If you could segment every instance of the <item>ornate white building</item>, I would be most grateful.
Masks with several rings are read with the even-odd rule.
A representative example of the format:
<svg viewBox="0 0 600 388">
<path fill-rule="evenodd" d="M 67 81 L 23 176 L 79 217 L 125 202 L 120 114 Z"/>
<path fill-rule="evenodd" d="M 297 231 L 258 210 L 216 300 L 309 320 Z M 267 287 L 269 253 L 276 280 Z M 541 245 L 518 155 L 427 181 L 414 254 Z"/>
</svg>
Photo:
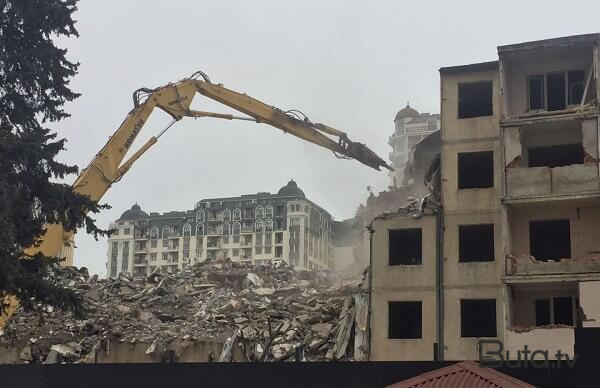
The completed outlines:
<svg viewBox="0 0 600 388">
<path fill-rule="evenodd" d="M 116 230 L 108 242 L 107 274 L 112 278 L 123 272 L 143 277 L 158 267 L 168 271 L 174 271 L 207 259 L 228 258 L 234 261 L 258 264 L 265 263 L 275 259 L 284 261 L 298 269 L 311 270 L 320 270 L 332 267 L 331 254 L 331 232 L 332 218 L 329 213 L 308 199 L 292 179 L 275 194 L 264 192 L 236 197 L 205 199 L 198 202 L 193 210 L 146 214 L 137 203 L 122 214 L 119 219 L 110 224 L 110 228 Z"/>
<path fill-rule="evenodd" d="M 394 149 L 389 155 L 394 171 L 390 172 L 391 186 L 396 187 L 401 186 L 404 176 L 404 168 L 414 146 L 430 134 L 440 129 L 440 118 L 439 114 L 420 113 L 414 109 L 407 103 L 406 107 L 398 111 L 394 120 L 395 126 L 395 131 L 393 135 L 389 137 L 388 144 Z"/>
</svg>

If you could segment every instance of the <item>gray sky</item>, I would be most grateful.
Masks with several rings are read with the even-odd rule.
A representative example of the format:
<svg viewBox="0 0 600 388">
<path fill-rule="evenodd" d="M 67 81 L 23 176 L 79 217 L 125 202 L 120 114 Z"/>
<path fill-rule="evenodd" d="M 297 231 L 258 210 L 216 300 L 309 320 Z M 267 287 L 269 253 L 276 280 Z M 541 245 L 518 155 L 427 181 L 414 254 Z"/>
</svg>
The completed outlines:
<svg viewBox="0 0 600 388">
<path fill-rule="evenodd" d="M 497 45 L 600 31 L 600 2 L 592 1 L 517 1 L 380 1 L 360 2 L 338 1 L 293 1 L 106 0 L 102 1 L 81 1 L 76 16 L 80 38 L 60 41 L 69 51 L 69 58 L 82 64 L 71 86 L 83 96 L 65 107 L 73 116 L 58 125 L 59 135 L 68 139 L 67 149 L 59 159 L 84 168 L 116 129 L 132 106 L 132 92 L 141 86 L 154 87 L 179 80 L 200 69 L 214 81 L 283 109 L 300 109 L 312 119 L 346 131 L 352 140 L 365 143 L 386 160 L 391 149 L 386 141 L 393 131 L 393 115 L 408 102 L 420 112 L 439 112 L 439 67 L 497 59 Z M 335 159 L 332 153 L 265 125 L 255 123 L 189 119 L 178 122 L 102 199 L 113 207 L 97 216 L 98 225 L 105 228 L 136 201 L 147 212 L 191 209 L 200 198 L 229 196 L 266 191 L 275 192 L 293 177 L 309 198 L 329 211 L 337 219 L 350 218 L 358 205 L 366 199 L 368 184 L 380 191 L 388 185 L 388 176 L 353 161 Z M 86 266 L 94 273 L 105 274 L 107 240 L 96 241 L 82 232 L 76 236 L 75 266 Z M 171 119 L 157 109 L 136 142 L 137 146 L 162 129 Z M 197 95 L 193 108 L 229 113 L 230 110 Z"/>
</svg>

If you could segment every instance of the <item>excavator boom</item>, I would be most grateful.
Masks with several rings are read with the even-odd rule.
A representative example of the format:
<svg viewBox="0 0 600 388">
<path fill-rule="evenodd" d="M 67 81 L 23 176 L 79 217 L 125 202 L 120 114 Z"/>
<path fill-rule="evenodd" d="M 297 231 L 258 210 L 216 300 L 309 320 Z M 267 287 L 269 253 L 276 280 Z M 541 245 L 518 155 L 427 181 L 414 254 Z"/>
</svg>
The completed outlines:
<svg viewBox="0 0 600 388">
<path fill-rule="evenodd" d="M 391 169 L 383 160 L 363 144 L 351 141 L 344 132 L 318 123 L 313 123 L 299 111 L 284 111 L 266 104 L 251 97 L 226 88 L 219 84 L 213 84 L 204 73 L 198 72 L 189 78 L 154 89 L 142 88 L 133 93 L 134 107 L 127 115 L 121 125 L 78 177 L 73 185 L 74 191 L 88 196 L 95 201 L 99 201 L 112 184 L 120 179 L 131 167 L 136 160 L 157 142 L 159 137 L 175 122 L 187 117 L 199 118 L 204 117 L 250 120 L 271 125 L 295 136 L 330 150 L 338 157 L 357 160 L 362 163 L 377 170 L 381 167 Z M 30 248 L 25 252 L 30 255 L 40 252 L 47 256 L 64 257 L 67 265 L 72 265 L 73 251 L 73 232 L 65 232 L 61 225 L 54 224 L 48 226 L 40 244 Z M 155 108 L 163 110 L 173 118 L 173 122 L 158 135 L 152 137 L 124 163 L 124 158 Z M 197 93 L 244 113 L 247 117 L 241 117 L 225 114 L 199 111 L 190 109 L 191 102 Z"/>
</svg>

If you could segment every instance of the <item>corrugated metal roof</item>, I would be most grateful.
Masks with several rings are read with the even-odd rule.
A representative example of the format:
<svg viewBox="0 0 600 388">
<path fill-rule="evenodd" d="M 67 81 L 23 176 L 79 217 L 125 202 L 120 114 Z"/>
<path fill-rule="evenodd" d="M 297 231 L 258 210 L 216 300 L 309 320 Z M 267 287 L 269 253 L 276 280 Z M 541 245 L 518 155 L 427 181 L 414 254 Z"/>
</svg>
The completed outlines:
<svg viewBox="0 0 600 388">
<path fill-rule="evenodd" d="M 386 388 L 434 388 L 440 387 L 483 388 L 497 387 L 498 388 L 530 388 L 534 386 L 490 368 L 484 368 L 472 361 L 465 361 L 450 366 L 416 376 L 412 378 L 396 383 Z"/>
</svg>

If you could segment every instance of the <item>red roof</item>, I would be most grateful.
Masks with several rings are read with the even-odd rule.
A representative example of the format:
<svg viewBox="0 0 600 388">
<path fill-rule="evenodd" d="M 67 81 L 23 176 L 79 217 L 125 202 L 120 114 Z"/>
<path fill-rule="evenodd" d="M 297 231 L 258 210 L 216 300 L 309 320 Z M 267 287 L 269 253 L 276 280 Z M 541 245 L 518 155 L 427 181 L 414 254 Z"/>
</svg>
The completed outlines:
<svg viewBox="0 0 600 388">
<path fill-rule="evenodd" d="M 530 388 L 534 386 L 490 368 L 481 367 L 476 363 L 472 361 L 465 361 L 443 368 L 425 373 L 403 381 L 391 385 L 385 388 L 431 388 L 436 387 L 487 388 L 491 387 L 504 388 L 522 388 L 526 387 Z"/>
</svg>

